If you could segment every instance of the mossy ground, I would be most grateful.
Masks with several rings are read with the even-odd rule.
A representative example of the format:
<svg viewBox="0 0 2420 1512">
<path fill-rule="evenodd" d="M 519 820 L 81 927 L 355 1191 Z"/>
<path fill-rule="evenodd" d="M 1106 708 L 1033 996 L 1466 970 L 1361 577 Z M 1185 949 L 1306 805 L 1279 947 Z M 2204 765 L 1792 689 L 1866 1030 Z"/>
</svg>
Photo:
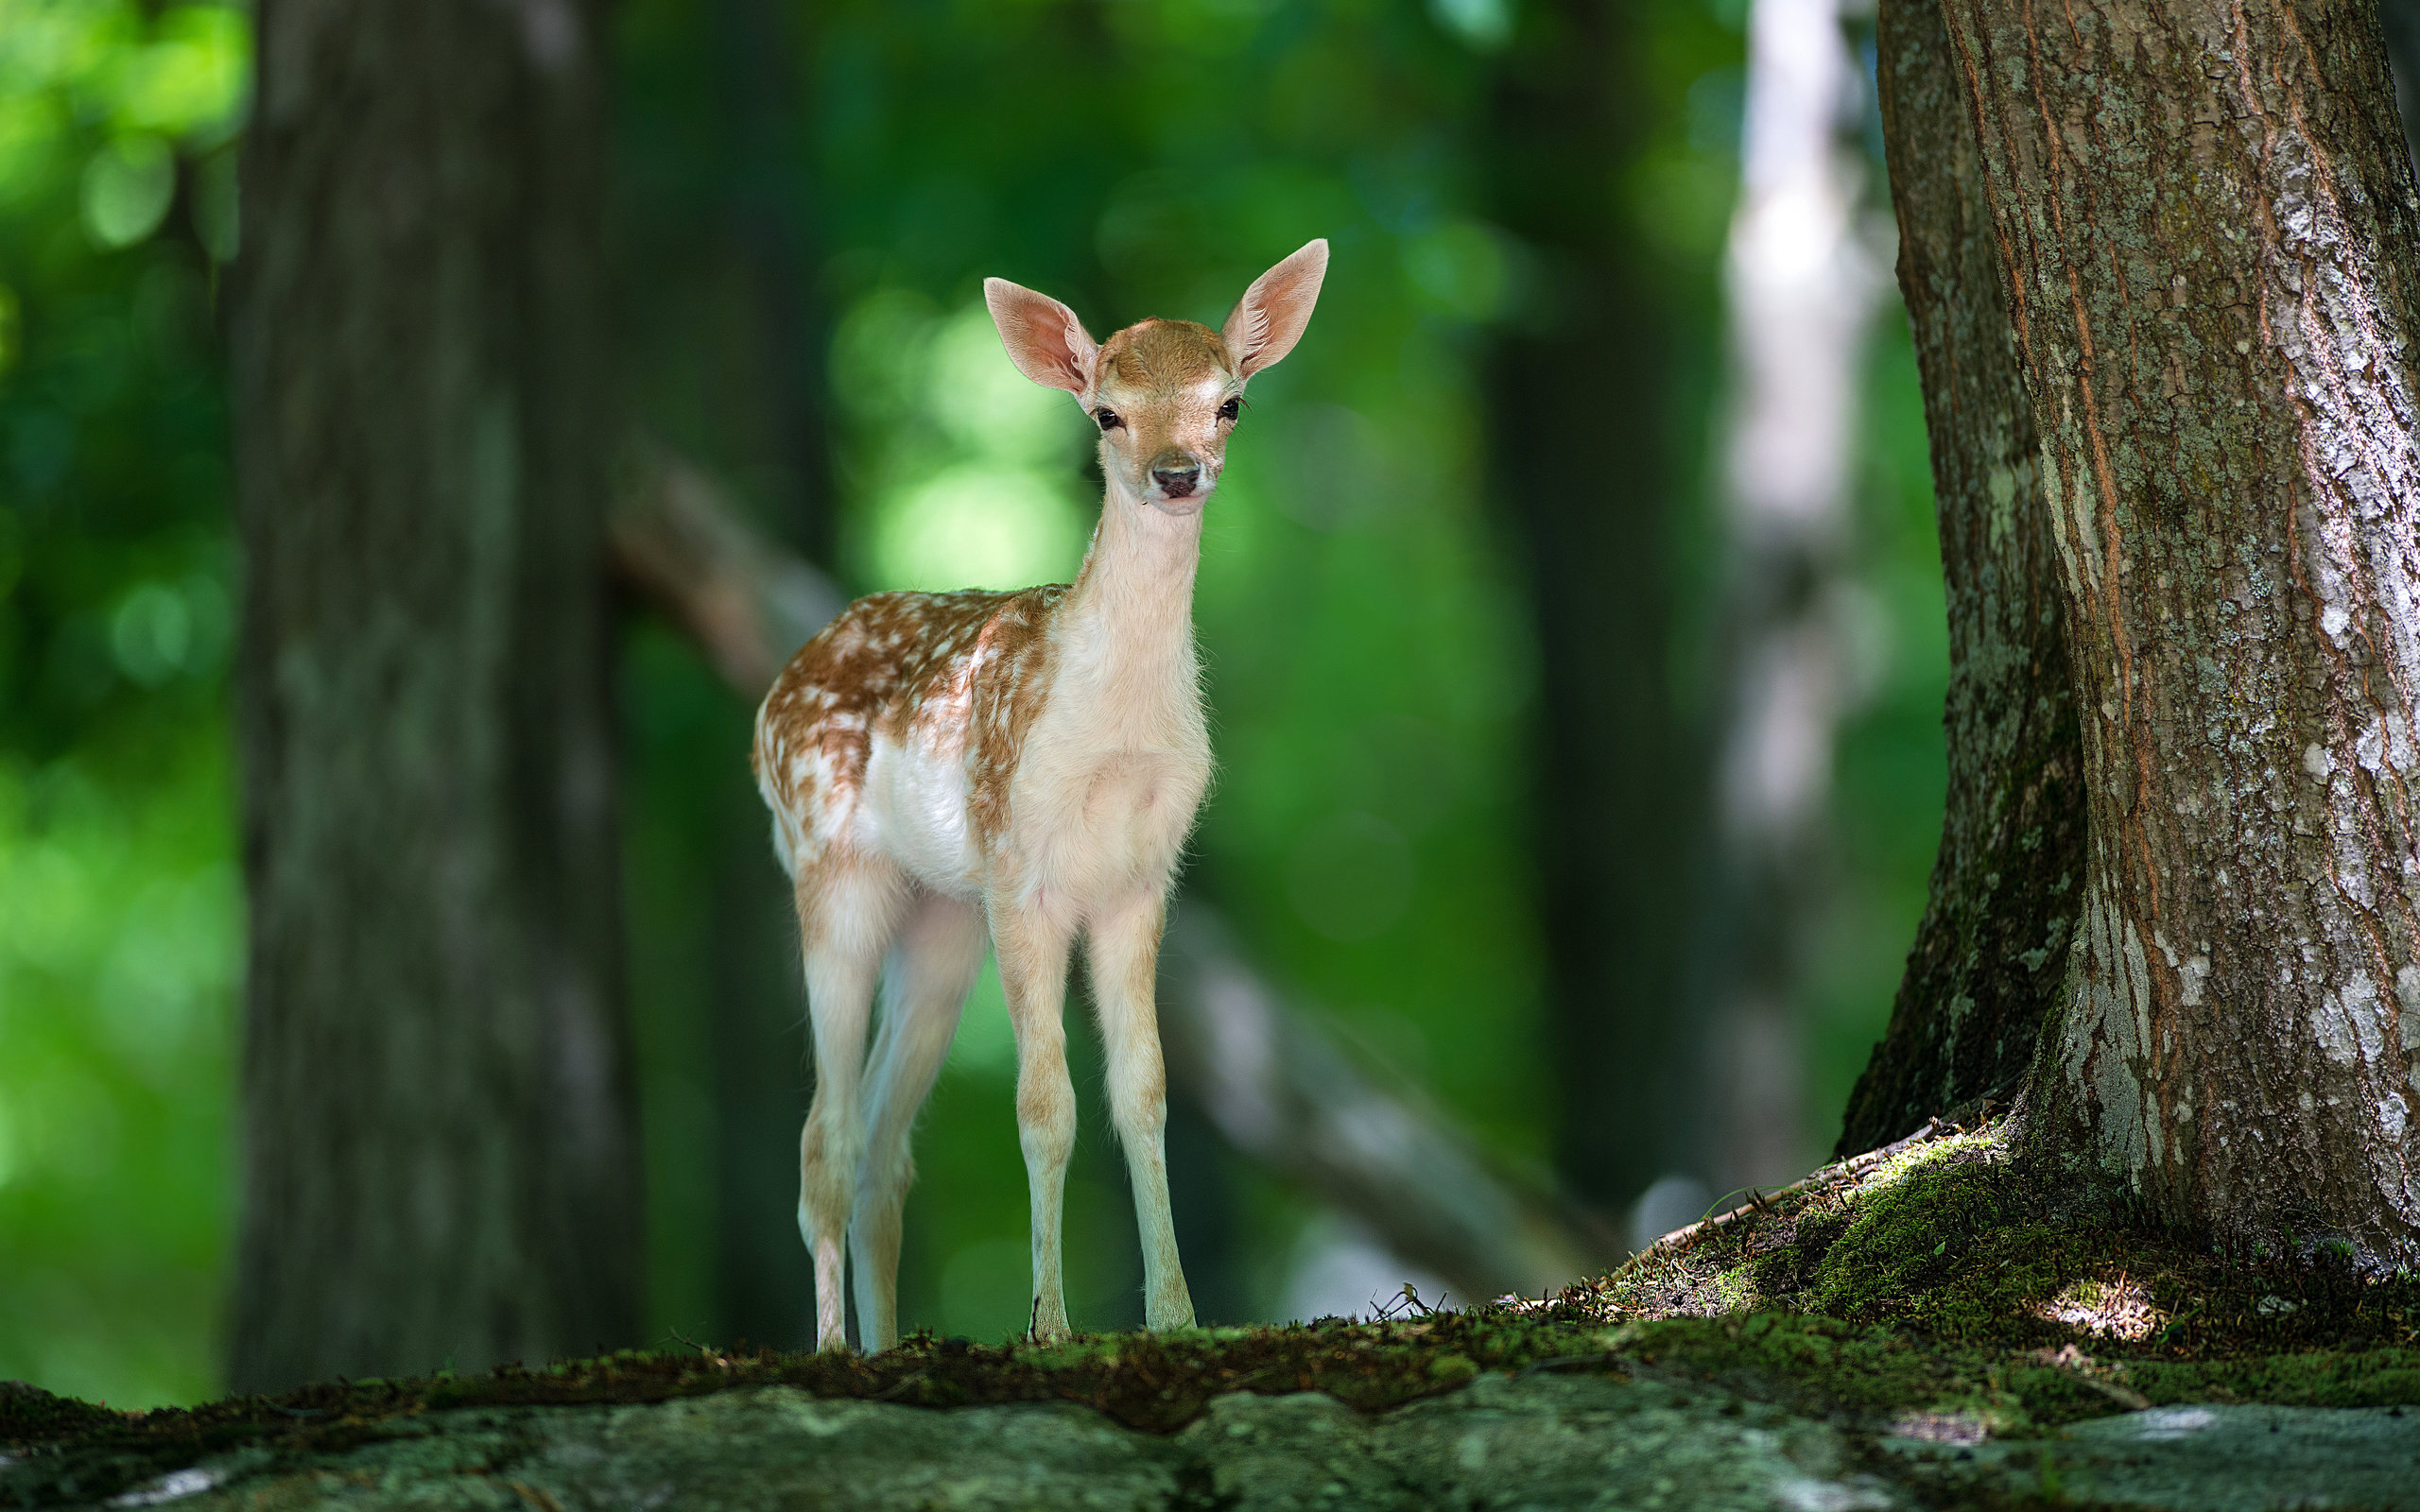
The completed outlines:
<svg viewBox="0 0 2420 1512">
<path fill-rule="evenodd" d="M 2215 1400 L 2312 1406 L 2390 1406 L 2420 1402 L 2420 1280 L 2359 1276 L 2325 1247 L 2301 1257 L 2230 1261 L 2139 1224 L 2123 1208 L 2083 1189 L 2053 1193 L 2013 1164 L 1998 1126 L 1924 1139 L 1887 1159 L 1837 1166 L 1732 1221 L 1651 1249 L 1613 1275 L 1566 1294 L 1560 1307 L 1604 1319 L 1624 1353 L 1697 1372 L 1772 1382 L 1815 1404 L 1881 1415 L 1962 1414 L 1996 1434 L 2026 1433 L 2123 1407 Z"/>
<path fill-rule="evenodd" d="M 825 1395 L 929 1406 L 1053 1400 L 1083 1402 L 1134 1428 L 1166 1434 L 1185 1425 L 1220 1393 L 1322 1391 L 1369 1411 L 1455 1389 L 1487 1371 L 1570 1370 L 1701 1380 L 1803 1410 L 1928 1435 L 2022 1435 L 2131 1406 L 2212 1400 L 2329 1406 L 2420 1404 L 2420 1281 L 2357 1277 L 2324 1252 L 2290 1263 L 2230 1263 L 2126 1223 L 2124 1213 L 2044 1191 L 2011 1163 L 1996 1130 L 1932 1136 L 1891 1156 L 1837 1165 L 1753 1209 L 1652 1248 L 1613 1274 L 1547 1299 L 1382 1320 L 1082 1338 L 1058 1346 L 986 1348 L 923 1335 L 877 1357 L 679 1350 L 623 1353 L 537 1369 L 315 1385 L 276 1398 L 236 1397 L 199 1408 L 129 1415 L 21 1387 L 0 1386 L 0 1450 L 34 1456 L 74 1448 L 115 1459 L 130 1486 L 152 1468 L 250 1448 L 279 1453 L 337 1451 L 398 1431 L 399 1420 L 451 1407 L 651 1401 L 777 1383 Z"/>
</svg>

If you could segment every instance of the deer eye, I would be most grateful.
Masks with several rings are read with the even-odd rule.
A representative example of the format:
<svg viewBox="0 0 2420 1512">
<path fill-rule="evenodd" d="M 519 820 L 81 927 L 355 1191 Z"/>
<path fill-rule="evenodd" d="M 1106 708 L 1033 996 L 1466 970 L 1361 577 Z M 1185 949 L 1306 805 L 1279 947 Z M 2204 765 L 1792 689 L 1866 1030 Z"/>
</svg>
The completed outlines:
<svg viewBox="0 0 2420 1512">
<path fill-rule="evenodd" d="M 1239 397 L 1231 397 L 1220 405 L 1217 413 L 1219 419 L 1232 423 L 1239 419 L 1242 402 Z"/>
<path fill-rule="evenodd" d="M 1096 410 L 1095 417 L 1101 430 L 1105 432 L 1118 428 L 1124 423 L 1120 417 L 1111 409 L 1105 407 Z"/>
</svg>

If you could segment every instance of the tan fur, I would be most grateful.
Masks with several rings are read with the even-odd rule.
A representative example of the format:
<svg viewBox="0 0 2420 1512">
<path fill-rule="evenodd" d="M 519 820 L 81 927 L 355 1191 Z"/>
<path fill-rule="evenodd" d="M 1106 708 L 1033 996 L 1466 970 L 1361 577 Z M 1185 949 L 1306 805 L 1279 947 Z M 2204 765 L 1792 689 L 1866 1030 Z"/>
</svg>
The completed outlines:
<svg viewBox="0 0 2420 1512">
<path fill-rule="evenodd" d="M 855 1258 L 860 1338 L 873 1350 L 895 1341 L 895 1277 L 910 1126 L 941 1064 L 988 935 L 996 950 L 1018 1049 L 1017 1119 L 1031 1198 L 1035 1331 L 1046 1338 L 1066 1332 L 1060 1255 L 1062 1192 L 1076 1121 L 1062 1023 L 1067 958 L 1084 936 L 1105 1046 L 1113 1117 L 1128 1158 L 1144 1249 L 1147 1323 L 1155 1330 L 1190 1325 L 1193 1316 L 1169 1215 L 1163 1148 L 1166 1090 L 1152 995 L 1166 898 L 1212 768 L 1190 615 L 1203 502 L 1215 488 L 1233 423 L 1220 408 L 1301 334 L 1325 266 L 1325 243 L 1313 243 L 1256 282 L 1222 335 L 1188 321 L 1144 321 L 1096 346 L 1063 304 L 994 279 L 986 293 L 1011 357 L 1026 374 L 1118 418 L 1102 435 L 1103 512 L 1076 583 L 1007 593 L 882 593 L 856 602 L 791 661 L 759 711 L 752 762 L 797 897 L 818 1076 L 802 1143 L 801 1229 L 816 1263 L 819 1347 L 842 1348 L 842 1239 Z M 884 990 L 879 1026 L 872 1011 L 877 975 Z"/>
</svg>

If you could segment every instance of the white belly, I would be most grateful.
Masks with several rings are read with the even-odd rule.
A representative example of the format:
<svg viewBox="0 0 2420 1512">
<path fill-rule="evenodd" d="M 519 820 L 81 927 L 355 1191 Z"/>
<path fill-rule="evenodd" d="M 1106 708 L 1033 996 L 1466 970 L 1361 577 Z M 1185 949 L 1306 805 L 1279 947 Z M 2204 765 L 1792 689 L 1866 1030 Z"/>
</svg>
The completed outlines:
<svg viewBox="0 0 2420 1512">
<path fill-rule="evenodd" d="M 870 818 L 876 832 L 860 842 L 892 859 L 927 889 L 970 901 L 979 896 L 983 869 L 969 814 L 970 784 L 962 757 L 877 736 L 873 742 L 867 769 Z"/>
</svg>

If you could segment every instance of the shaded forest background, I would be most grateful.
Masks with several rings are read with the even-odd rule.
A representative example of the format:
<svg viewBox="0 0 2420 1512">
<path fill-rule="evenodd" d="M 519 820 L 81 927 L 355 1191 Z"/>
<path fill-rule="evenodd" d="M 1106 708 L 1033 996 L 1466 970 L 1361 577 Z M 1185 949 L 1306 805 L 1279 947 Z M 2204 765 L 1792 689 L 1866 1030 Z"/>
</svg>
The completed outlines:
<svg viewBox="0 0 2420 1512">
<path fill-rule="evenodd" d="M 1797 1090 L 1775 1168 L 1735 1172 L 1692 1110 L 1724 1053 L 1685 1031 L 1708 1020 L 1707 927 L 1682 928 L 1661 990 L 1616 1008 L 1679 1026 L 1669 1066 L 1601 1068 L 1573 1057 L 1573 1005 L 1557 1010 L 1539 839 L 1556 831 L 1535 757 L 1549 726 L 1532 573 L 1504 454 L 1538 441 L 1502 410 L 1503 354 L 1552 337 L 1580 273 L 1500 198 L 1530 147 L 1503 104 L 1540 66 L 1501 0 L 836 5 L 624 0 L 614 22 L 613 256 L 622 391 L 654 436 L 717 473 L 761 524 L 860 591 L 1062 579 L 1074 570 L 1095 498 L 1081 415 L 1016 377 L 981 312 L 979 279 L 994 272 L 1068 299 L 1099 332 L 1150 313 L 1216 320 L 1250 273 L 1316 233 L 1337 259 L 1311 336 L 1261 386 L 1208 528 L 1198 609 L 1222 769 L 1189 874 L 1258 964 L 1387 1076 L 1476 1133 L 1495 1156 L 1623 1219 L 1643 1180 L 1591 1166 L 1560 1086 L 1601 1073 L 1674 1088 L 1655 1164 L 1695 1182 L 1699 1207 L 1733 1180 L 1785 1180 L 1822 1158 L 1899 978 L 1941 821 L 1944 620 L 1920 400 L 1896 298 L 1874 320 L 1854 438 L 1854 535 L 1841 570 L 1857 695 L 1832 763 L 1818 917 L 1789 992 Z M 239 6 L 0 0 L 0 1375 L 127 1406 L 213 1395 L 233 1214 L 233 1055 L 243 927 L 226 682 L 235 587 L 217 289 L 231 257 L 251 29 Z M 801 1342 L 808 1272 L 791 1220 L 802 1040 L 786 902 L 744 760 L 749 710 L 674 631 L 632 609 L 623 644 L 629 946 L 646 1144 L 650 1337 Z M 1659 345 L 1603 353 L 1660 396 L 1657 411 L 1604 417 L 1613 536 L 1652 565 L 1672 611 L 1660 645 L 1668 707 L 1626 714 L 1675 749 L 1680 844 L 1609 850 L 1596 864 L 1706 918 L 1719 907 L 1702 782 L 1722 702 L 1726 542 L 1716 463 L 1727 403 L 1721 256 L 1739 176 L 1744 4 L 1641 0 L 1618 11 L 1624 127 L 1599 171 Z M 902 1280 L 903 1321 L 994 1338 L 1025 1321 L 1025 1205 L 1007 1024 L 988 972 L 924 1125 Z M 1359 1232 L 1238 1158 L 1180 1106 L 1171 1137 L 1182 1239 L 1204 1318 L 1233 1322 L 1367 1307 L 1404 1269 Z M 1069 1306 L 1080 1327 L 1139 1322 L 1131 1215 L 1093 1065 L 1078 1062 L 1085 1128 L 1069 1191 Z M 1877 269 L 1891 258 L 1877 159 L 1863 224 Z"/>
</svg>

